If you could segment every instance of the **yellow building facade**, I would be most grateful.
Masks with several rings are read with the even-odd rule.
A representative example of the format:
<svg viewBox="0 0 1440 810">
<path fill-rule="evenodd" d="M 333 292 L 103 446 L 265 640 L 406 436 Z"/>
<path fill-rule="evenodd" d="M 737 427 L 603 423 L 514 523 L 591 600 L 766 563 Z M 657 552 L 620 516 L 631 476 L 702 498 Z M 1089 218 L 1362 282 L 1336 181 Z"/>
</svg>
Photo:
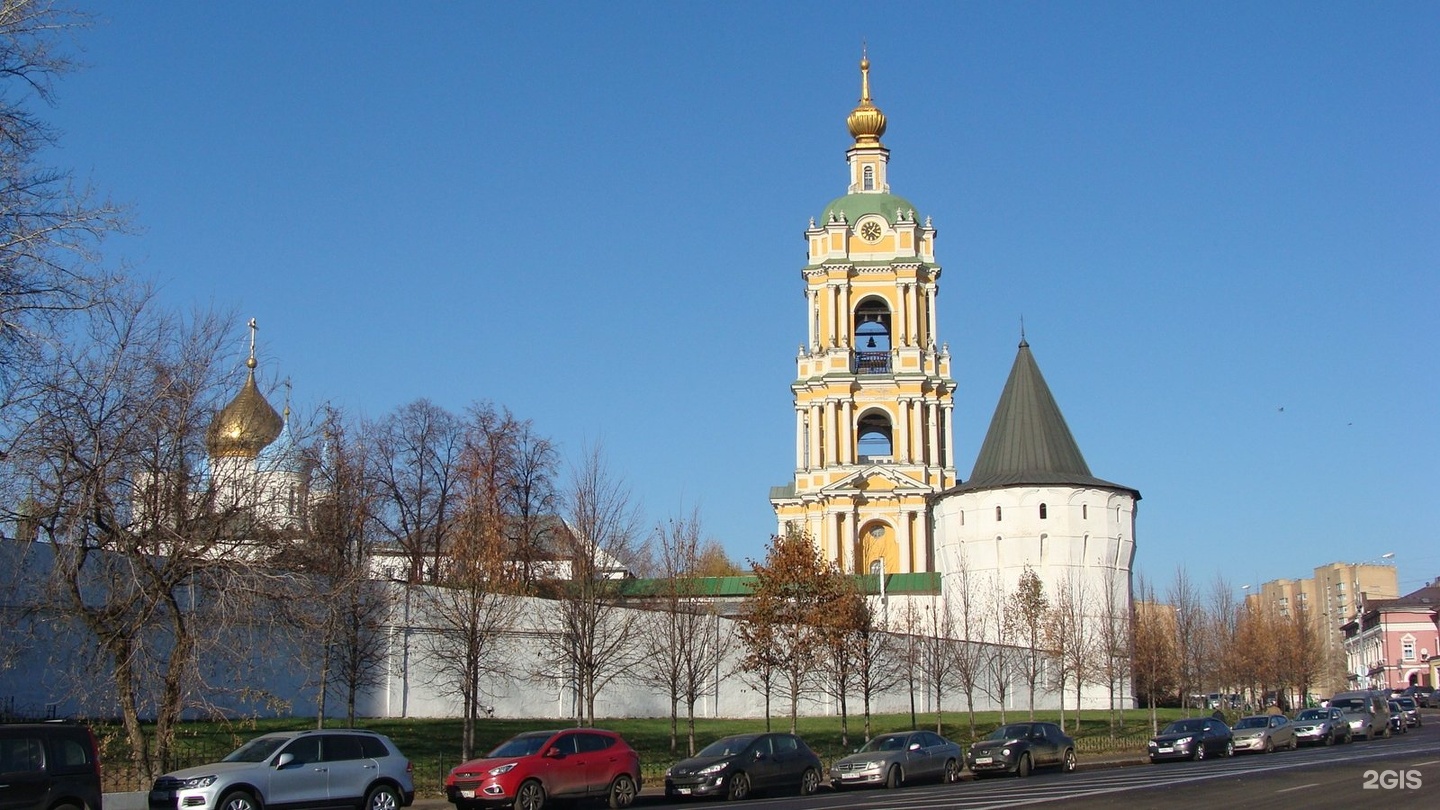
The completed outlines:
<svg viewBox="0 0 1440 810">
<path fill-rule="evenodd" d="M 935 230 L 910 202 L 891 193 L 888 178 L 889 151 L 881 142 L 887 119 L 870 98 L 868 59 L 861 59 L 861 100 L 846 121 L 854 143 L 847 151 L 848 185 L 846 194 L 832 201 L 804 233 L 810 249 L 803 276 L 807 341 L 799 348 L 793 392 L 796 437 L 794 481 L 770 491 L 780 533 L 803 532 L 812 538 L 825 557 L 851 573 L 910 573 L 936 570 L 929 512 L 930 496 L 956 484 L 951 424 L 954 390 L 948 348 L 938 340 L 936 303 L 941 269 L 934 259 Z"/>
</svg>

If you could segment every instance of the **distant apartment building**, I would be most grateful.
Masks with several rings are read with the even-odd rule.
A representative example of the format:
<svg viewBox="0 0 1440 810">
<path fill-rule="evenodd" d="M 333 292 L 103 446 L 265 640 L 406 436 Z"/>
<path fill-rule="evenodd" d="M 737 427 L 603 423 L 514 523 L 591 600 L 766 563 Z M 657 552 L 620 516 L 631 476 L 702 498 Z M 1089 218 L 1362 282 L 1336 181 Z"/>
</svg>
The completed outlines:
<svg viewBox="0 0 1440 810">
<path fill-rule="evenodd" d="M 1333 562 L 1313 569 L 1313 577 L 1298 580 L 1279 579 L 1261 583 L 1257 593 L 1247 595 L 1246 604 L 1253 608 L 1262 606 L 1274 608 L 1282 617 L 1290 618 L 1300 611 L 1305 611 L 1321 635 L 1325 660 L 1330 663 L 1321 674 L 1319 687 L 1332 692 L 1345 687 L 1347 675 L 1353 678 L 1354 671 L 1347 662 L 1344 626 L 1360 615 L 1367 605 L 1377 600 L 1395 599 L 1399 595 L 1397 570 L 1393 564 Z"/>
</svg>

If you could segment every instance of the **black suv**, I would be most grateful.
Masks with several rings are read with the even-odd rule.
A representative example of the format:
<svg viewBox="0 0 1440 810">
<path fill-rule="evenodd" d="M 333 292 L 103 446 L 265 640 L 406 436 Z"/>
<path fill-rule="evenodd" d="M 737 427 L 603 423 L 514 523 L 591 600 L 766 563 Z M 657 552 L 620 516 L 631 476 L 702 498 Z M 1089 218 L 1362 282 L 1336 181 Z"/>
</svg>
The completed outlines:
<svg viewBox="0 0 1440 810">
<path fill-rule="evenodd" d="M 0 725 L 0 807 L 4 810 L 102 810 L 101 772 L 95 739 L 88 727 L 68 722 Z"/>
</svg>

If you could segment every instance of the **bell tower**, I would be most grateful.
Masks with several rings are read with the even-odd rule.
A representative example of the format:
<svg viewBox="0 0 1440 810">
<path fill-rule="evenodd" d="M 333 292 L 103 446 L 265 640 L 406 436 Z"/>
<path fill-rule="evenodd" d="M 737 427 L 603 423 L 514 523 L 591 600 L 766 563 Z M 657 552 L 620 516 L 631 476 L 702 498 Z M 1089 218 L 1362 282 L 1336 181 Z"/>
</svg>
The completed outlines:
<svg viewBox="0 0 1440 810">
<path fill-rule="evenodd" d="M 854 143 L 847 151 L 848 192 L 829 203 L 807 230 L 808 262 L 802 270 L 807 338 L 797 355 L 797 376 L 792 385 L 796 431 L 794 481 L 770 491 L 780 534 L 795 531 L 808 533 L 825 556 L 850 573 L 935 571 L 929 498 L 957 483 L 951 438 L 954 382 L 950 377 L 948 346 L 937 343 L 936 300 L 941 269 L 932 254 L 936 231 L 908 200 L 890 193 L 887 149 L 881 142 L 887 119 L 870 98 L 869 59 L 861 57 L 861 99 L 846 121 Z"/>
</svg>

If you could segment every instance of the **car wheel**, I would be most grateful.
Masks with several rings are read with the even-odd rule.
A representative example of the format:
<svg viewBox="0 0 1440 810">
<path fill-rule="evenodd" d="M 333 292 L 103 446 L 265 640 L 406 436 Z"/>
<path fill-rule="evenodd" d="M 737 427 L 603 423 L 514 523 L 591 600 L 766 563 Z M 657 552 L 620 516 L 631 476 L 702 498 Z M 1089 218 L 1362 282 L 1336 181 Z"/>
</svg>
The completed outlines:
<svg viewBox="0 0 1440 810">
<path fill-rule="evenodd" d="M 898 765 L 892 765 L 889 769 L 886 774 L 884 785 L 886 789 L 894 789 L 899 787 L 901 783 L 900 769 Z"/>
<path fill-rule="evenodd" d="M 814 768 L 807 768 L 802 777 L 800 788 L 800 795 L 806 796 L 815 794 L 818 790 L 820 779 L 819 773 Z"/>
<path fill-rule="evenodd" d="M 517 791 L 514 803 L 515 810 L 541 810 L 545 804 L 546 798 L 543 786 L 537 781 L 532 779 L 523 782 Z"/>
<path fill-rule="evenodd" d="M 1030 757 L 1028 753 L 1022 753 L 1021 757 L 1017 765 L 1016 772 L 1016 776 L 1020 778 L 1024 778 L 1029 776 L 1032 770 Z"/>
<path fill-rule="evenodd" d="M 738 772 L 731 775 L 727 793 L 727 799 L 734 801 L 744 800 L 750 796 L 750 781 L 748 776 L 743 772 Z"/>
<path fill-rule="evenodd" d="M 1234 746 L 1233 741 L 1227 741 L 1225 746 L 1224 753 L 1224 757 L 1232 757 L 1234 754 Z"/>
<path fill-rule="evenodd" d="M 1266 738 L 1265 745 L 1262 753 L 1269 754 L 1274 753 L 1275 747 L 1272 738 Z"/>
<path fill-rule="evenodd" d="M 385 785 L 376 785 L 367 795 L 364 806 L 366 810 L 399 810 L 401 803 L 398 795 L 392 786 Z"/>
<path fill-rule="evenodd" d="M 244 791 L 234 791 L 223 797 L 219 804 L 220 810 L 261 810 L 260 806 L 253 795 Z"/>
<path fill-rule="evenodd" d="M 613 780 L 608 793 L 608 803 L 610 808 L 617 810 L 629 807 L 634 801 L 638 792 L 633 778 L 627 774 L 620 774 Z"/>
<path fill-rule="evenodd" d="M 960 769 L 957 761 L 953 759 L 948 759 L 945 764 L 942 779 L 942 783 L 947 784 L 952 784 L 960 781 Z"/>
<path fill-rule="evenodd" d="M 1063 761 L 1063 773 L 1073 773 L 1077 768 L 1077 759 L 1073 749 L 1067 749 L 1064 754 Z"/>
<path fill-rule="evenodd" d="M 1203 740 L 1196 744 L 1196 749 L 1191 758 L 1197 761 L 1204 760 L 1206 757 L 1206 748 Z"/>
</svg>

